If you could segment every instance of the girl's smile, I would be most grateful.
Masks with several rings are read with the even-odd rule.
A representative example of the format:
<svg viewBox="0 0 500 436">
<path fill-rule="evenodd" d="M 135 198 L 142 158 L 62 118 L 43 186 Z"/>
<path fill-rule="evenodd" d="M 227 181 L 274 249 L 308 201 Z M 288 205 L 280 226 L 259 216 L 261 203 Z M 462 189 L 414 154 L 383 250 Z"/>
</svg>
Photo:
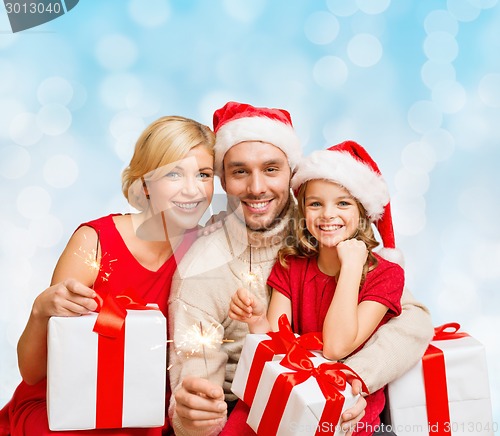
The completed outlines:
<svg viewBox="0 0 500 436">
<path fill-rule="evenodd" d="M 346 189 L 335 183 L 321 179 L 308 181 L 306 188 L 305 197 L 305 216 L 307 228 L 311 234 L 318 242 L 320 246 L 329 247 L 335 247 L 339 243 L 352 237 L 355 233 L 359 224 L 360 212 L 356 202 Z"/>
</svg>

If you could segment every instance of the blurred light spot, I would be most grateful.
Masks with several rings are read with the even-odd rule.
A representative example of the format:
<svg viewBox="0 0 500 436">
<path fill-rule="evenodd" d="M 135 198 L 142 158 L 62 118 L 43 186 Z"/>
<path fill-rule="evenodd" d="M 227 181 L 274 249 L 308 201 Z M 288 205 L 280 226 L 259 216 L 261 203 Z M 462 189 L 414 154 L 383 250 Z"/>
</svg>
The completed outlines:
<svg viewBox="0 0 500 436">
<path fill-rule="evenodd" d="M 139 212 L 137 210 L 133 210 L 132 206 L 129 205 L 126 199 L 123 194 L 116 194 L 110 198 L 106 205 L 106 209 L 109 210 L 116 211 L 116 213 L 121 213 L 125 214 L 130 212 L 133 213 Z"/>
<path fill-rule="evenodd" d="M 52 247 L 59 243 L 63 234 L 63 227 L 59 219 L 49 214 L 42 218 L 31 220 L 28 231 L 31 237 L 37 246 L 47 248 Z"/>
<path fill-rule="evenodd" d="M 424 42 L 424 53 L 430 60 L 443 63 L 449 63 L 455 60 L 458 54 L 459 50 L 458 44 L 453 35 L 447 32 L 439 31 L 429 33 Z"/>
<path fill-rule="evenodd" d="M 135 144 L 137 139 L 137 135 L 130 133 L 128 134 L 124 134 L 117 138 L 114 144 L 114 148 L 115 152 L 121 161 L 128 164 L 130 161 L 133 155 Z"/>
<path fill-rule="evenodd" d="M 480 81 L 478 89 L 479 96 L 481 100 L 488 106 L 496 108 L 500 107 L 500 74 L 496 73 L 492 73 L 490 74 L 486 74 Z"/>
<path fill-rule="evenodd" d="M 157 115 L 161 109 L 161 103 L 158 95 L 154 95 L 150 93 L 144 94 L 135 93 L 128 96 L 126 100 L 127 108 L 131 111 L 142 117 L 148 117 Z"/>
<path fill-rule="evenodd" d="M 324 56 L 315 63 L 313 70 L 313 75 L 316 82 L 321 86 L 327 89 L 337 89 L 345 83 L 348 77 L 348 68 L 341 58 L 333 56 Z"/>
<path fill-rule="evenodd" d="M 472 267 L 472 271 L 481 279 L 491 279 L 500 278 L 500 270 L 499 266 L 500 258 L 500 243 L 486 240 L 476 241 L 470 253 L 470 263 Z"/>
<path fill-rule="evenodd" d="M 455 149 L 455 142 L 454 138 L 449 131 L 442 129 L 437 129 L 422 136 L 421 142 L 429 145 L 433 150 L 437 161 L 442 161 L 448 159 L 453 153 Z"/>
<path fill-rule="evenodd" d="M 8 145 L 0 147 L 0 174 L 7 179 L 17 179 L 25 175 L 30 168 L 31 160 L 30 154 L 22 147 L 15 145 Z"/>
<path fill-rule="evenodd" d="M 498 2 L 498 0 L 467 0 L 470 4 L 477 8 L 484 9 L 488 9 L 494 7 Z"/>
<path fill-rule="evenodd" d="M 124 134 L 131 135 L 134 137 L 134 144 L 144 129 L 145 125 L 144 120 L 140 117 L 130 112 L 126 111 L 122 111 L 115 115 L 111 121 L 109 129 L 114 138 L 120 139 Z"/>
<path fill-rule="evenodd" d="M 16 143 L 23 146 L 30 146 L 35 144 L 42 138 L 43 134 L 37 123 L 37 115 L 30 113 L 22 113 L 15 116 L 12 120 L 9 130 L 11 139 Z"/>
<path fill-rule="evenodd" d="M 12 258 L 12 252 L 8 252 L 9 256 L 4 257 L 0 266 L 0 273 L 2 277 L 2 281 L 5 283 L 15 283 L 17 288 L 19 286 L 27 285 L 31 279 L 32 271 L 31 262 L 26 258 L 32 256 L 35 250 L 35 245 L 30 244 L 33 248 L 33 253 L 29 256 L 16 256 Z"/>
<path fill-rule="evenodd" d="M 442 81 L 435 86 L 432 90 L 432 99 L 443 113 L 455 113 L 461 110 L 465 106 L 467 98 L 466 93 L 462 85 L 455 81 Z"/>
<path fill-rule="evenodd" d="M 2 73 L 2 80 L 0 80 L 0 93 L 8 91 L 13 89 L 16 78 L 16 71 L 12 63 L 5 59 L 0 59 L 0 70 Z"/>
<path fill-rule="evenodd" d="M 265 7 L 267 2 L 264 0 L 254 0 L 250 1 L 244 0 L 224 0 L 223 5 L 225 10 L 229 16 L 239 21 L 248 23 L 252 22 L 260 16 Z"/>
<path fill-rule="evenodd" d="M 15 99 L 5 98 L 7 99 L 0 99 L 0 137 L 7 137 L 13 119 L 18 115 L 27 111 L 25 108 L 21 103 L 21 102 Z"/>
<path fill-rule="evenodd" d="M 449 11 L 443 10 L 434 10 L 429 13 L 425 19 L 424 23 L 424 27 L 427 34 L 430 34 L 434 32 L 441 31 L 448 33 L 456 37 L 459 27 L 456 18 L 449 13 Z"/>
<path fill-rule="evenodd" d="M 491 356 L 492 359 L 488 362 L 489 370 L 490 386 L 498 386 L 500 383 L 500 379 L 498 376 L 500 372 L 500 361 L 494 357 L 493 353 L 497 354 L 500 350 L 500 342 L 498 339 L 498 333 L 500 330 L 500 318 L 497 316 L 490 316 L 483 314 L 481 314 L 474 318 L 467 327 L 466 331 L 476 338 L 480 338 L 480 342 L 485 346 L 486 354 Z M 495 408 L 493 403 L 493 410 L 499 410 L 498 406 Z M 496 381 L 492 384 L 492 378 Z M 496 369 L 496 371 L 491 371 L 491 369 Z M 496 436 L 496 432 L 492 434 Z M 485 299 L 483 296 L 483 302 Z M 493 387 L 493 393 L 495 390 Z"/>
<path fill-rule="evenodd" d="M 433 148 L 428 144 L 424 142 L 412 142 L 404 147 L 401 153 L 401 160 L 405 169 L 409 170 L 414 173 L 417 174 L 427 175 L 434 167 L 436 163 L 436 157 Z"/>
<path fill-rule="evenodd" d="M 145 27 L 159 27 L 167 21 L 170 15 L 170 8 L 168 0 L 149 0 L 146 2 L 143 0 L 129 0 L 128 10 L 129 14 L 136 23 Z"/>
<path fill-rule="evenodd" d="M 494 190 L 489 190 L 482 186 L 472 186 L 465 189 L 458 194 L 458 207 L 464 223 L 468 225 L 468 231 L 471 232 L 471 223 L 476 232 L 483 231 L 487 232 L 492 238 L 494 234 L 500 235 L 500 230 L 498 226 L 498 198 Z M 476 180 L 481 176 L 482 168 L 476 168 L 474 172 L 467 174 L 472 180 Z"/>
<path fill-rule="evenodd" d="M 388 8 L 390 4 L 390 0 L 356 0 L 355 2 L 361 11 L 367 14 L 376 15 L 374 14 L 379 14 L 383 12 Z"/>
<path fill-rule="evenodd" d="M 48 159 L 43 168 L 43 176 L 48 185 L 57 188 L 66 188 L 72 185 L 78 177 L 78 165 L 70 156 L 64 155 L 54 155 Z"/>
<path fill-rule="evenodd" d="M 447 0 L 447 7 L 451 14 L 458 20 L 464 22 L 469 22 L 475 20 L 479 15 L 482 9 L 480 9 L 469 1 L 461 0 Z"/>
<path fill-rule="evenodd" d="M 324 125 L 323 130 L 323 135 L 328 145 L 331 145 L 342 142 L 346 138 L 353 138 L 357 136 L 358 130 L 358 125 L 354 119 L 355 118 L 346 116 L 344 117 L 334 118 L 333 120 L 329 121 Z"/>
<path fill-rule="evenodd" d="M 423 171 L 417 171 L 404 168 L 396 172 L 395 181 L 395 185 L 398 191 L 405 195 L 414 196 L 421 196 L 425 194 L 429 188 L 430 183 L 428 174 Z"/>
<path fill-rule="evenodd" d="M 391 207 L 394 221 L 397 233 L 406 236 L 413 236 L 418 234 L 425 228 L 426 222 L 426 205 L 424 197 L 418 196 L 405 195 L 400 192 L 392 197 L 391 202 Z"/>
<path fill-rule="evenodd" d="M 455 314 L 470 313 L 478 309 L 478 299 L 477 288 L 473 278 L 455 267 L 452 271 L 443 271 L 442 276 L 442 282 L 437 297 L 437 302 L 442 309 Z"/>
<path fill-rule="evenodd" d="M 228 91 L 226 89 L 222 90 L 215 90 L 211 92 L 205 93 L 199 101 L 198 106 L 198 111 L 200 114 L 200 122 L 207 125 L 211 126 L 212 120 L 213 118 L 214 108 L 220 108 L 224 106 L 227 102 L 233 100 L 234 96 Z M 244 100 L 238 100 L 241 101 L 246 101 Z"/>
<path fill-rule="evenodd" d="M 74 111 L 81 108 L 86 102 L 87 98 L 87 90 L 82 84 L 78 82 L 74 82 L 72 87 L 73 89 L 73 95 L 71 100 L 67 106 L 71 111 Z"/>
<path fill-rule="evenodd" d="M 44 134 L 54 136 L 62 134 L 68 130 L 72 122 L 72 116 L 70 111 L 64 106 L 57 104 L 50 104 L 42 106 L 36 117 L 37 124 Z"/>
<path fill-rule="evenodd" d="M 0 266 L 5 266 L 6 263 L 11 260 L 14 262 L 20 261 L 20 262 L 33 256 L 36 250 L 36 246 L 34 242 L 31 238 L 29 232 L 25 229 L 11 223 L 5 221 L 1 223 L 4 230 L 0 239 L 0 251 L 6 255 L 2 257 L 2 262 L 0 262 Z M 5 283 L 9 283 L 4 275 L 2 275 L 2 280 L 6 280 Z M 11 283 L 17 283 L 14 279 Z"/>
<path fill-rule="evenodd" d="M 418 133 L 427 133 L 440 127 L 442 122 L 442 113 L 433 102 L 427 101 L 418 101 L 412 105 L 408 113 L 408 121 L 411 128 Z"/>
<path fill-rule="evenodd" d="M 347 49 L 348 56 L 352 63 L 361 67 L 370 67 L 378 63 L 382 56 L 383 50 L 381 43 L 376 37 L 370 34 L 358 34 L 351 39 L 348 44 Z"/>
<path fill-rule="evenodd" d="M 321 45 L 328 44 L 335 40 L 339 32 L 339 23 L 337 19 L 333 14 L 326 12 L 314 12 L 307 18 L 304 29 L 306 36 L 312 43 Z"/>
<path fill-rule="evenodd" d="M 109 75 L 101 82 L 100 91 L 100 96 L 103 103 L 107 106 L 113 109 L 123 109 L 127 108 L 127 103 L 130 98 L 138 95 L 142 95 L 143 91 L 142 83 L 136 75 L 128 74 L 112 74 L 114 75 Z"/>
<path fill-rule="evenodd" d="M 334 14 L 338 16 L 345 17 L 353 15 L 358 9 L 356 2 L 351 0 L 327 0 L 327 6 L 330 11 Z"/>
<path fill-rule="evenodd" d="M 381 14 L 377 16 L 362 13 L 358 13 L 350 19 L 351 35 L 361 34 L 369 34 L 374 36 L 380 39 L 385 37 L 389 30 L 387 27 L 387 20 L 385 14 Z"/>
<path fill-rule="evenodd" d="M 67 80 L 61 77 L 55 76 L 46 79 L 40 84 L 37 90 L 37 96 L 39 101 L 42 105 L 57 104 L 65 106 L 70 102 L 73 96 L 73 88 Z"/>
<path fill-rule="evenodd" d="M 51 196 L 46 190 L 38 186 L 30 186 L 23 189 L 19 194 L 17 198 L 17 208 L 20 214 L 25 217 L 31 219 L 37 219 L 45 217 L 49 211 L 51 206 Z"/>
<path fill-rule="evenodd" d="M 0 29 L 4 30 L 0 36 L 0 49 L 6 48 L 15 43 L 19 38 L 22 33 L 23 32 L 19 32 L 14 34 L 11 33 L 11 28 L 8 16 L 5 12 L 4 14 L 2 9 L 2 13 L 0 15 Z M 11 2 L 14 3 L 16 2 Z"/>
<path fill-rule="evenodd" d="M 105 68 L 109 70 L 123 70 L 131 67 L 136 61 L 138 54 L 138 50 L 136 44 L 129 38 L 123 35 L 117 34 L 106 36 L 100 39 L 97 45 L 96 52 L 96 56 L 100 64 Z"/>
<path fill-rule="evenodd" d="M 110 131 L 112 136 L 116 139 L 113 145 L 115 152 L 124 163 L 128 163 L 132 157 L 136 142 L 143 131 L 145 127 L 144 119 L 130 112 L 124 111 L 117 114 L 110 122 Z"/>
<path fill-rule="evenodd" d="M 466 108 L 450 118 L 448 125 L 449 130 L 453 133 L 456 140 L 456 145 L 464 149 L 474 149 L 479 148 L 491 140 L 496 140 L 498 133 L 497 127 L 494 121 L 487 117 L 488 114 L 483 113 L 477 108 L 467 106 Z"/>
<path fill-rule="evenodd" d="M 455 69 L 451 63 L 444 63 L 436 61 L 428 61 L 424 63 L 421 72 L 422 80 L 427 87 L 431 89 L 439 83 L 446 80 L 451 81 L 455 80 L 456 76 Z"/>
</svg>

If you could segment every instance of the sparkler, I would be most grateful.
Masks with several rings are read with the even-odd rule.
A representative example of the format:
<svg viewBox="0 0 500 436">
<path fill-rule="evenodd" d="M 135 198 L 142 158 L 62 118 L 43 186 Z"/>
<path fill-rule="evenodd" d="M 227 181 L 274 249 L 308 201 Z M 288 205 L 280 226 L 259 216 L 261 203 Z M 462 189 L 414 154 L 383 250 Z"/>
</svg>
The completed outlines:
<svg viewBox="0 0 500 436">
<path fill-rule="evenodd" d="M 203 356 L 205 365 L 206 374 L 206 378 L 208 381 L 208 368 L 206 356 L 205 346 L 204 341 L 201 341 L 201 344 L 203 352 Z M 204 338 L 203 327 L 201 320 L 200 322 L 200 333 L 202 338 Z"/>
<path fill-rule="evenodd" d="M 249 295 L 253 293 L 253 283 L 257 284 L 260 282 L 259 277 L 258 275 L 253 272 L 252 271 L 252 246 L 250 243 L 249 248 L 249 272 L 244 274 L 243 280 L 246 285 L 247 290 L 249 291 L 247 296 L 249 297 L 251 296 Z"/>
<path fill-rule="evenodd" d="M 102 271 L 102 262 L 107 255 L 107 253 L 101 253 L 101 258 L 99 261 L 99 253 L 100 235 L 100 231 L 97 231 L 97 237 L 96 248 L 88 251 L 79 246 L 78 252 L 73 253 L 81 258 L 86 266 L 93 271 L 97 274 Z M 111 265 L 109 265 L 109 272 L 103 272 L 101 277 L 102 281 L 108 281 L 112 270 Z M 118 259 L 114 259 L 107 262 L 110 264 Z M 87 235 L 84 235 L 85 240 Z"/>
<path fill-rule="evenodd" d="M 208 363 L 206 354 L 207 350 L 216 349 L 220 344 L 225 343 L 234 342 L 234 340 L 228 339 L 221 339 L 220 330 L 222 328 L 211 323 L 208 327 L 203 325 L 202 321 L 195 323 L 185 330 L 183 334 L 179 335 L 179 340 L 175 339 L 176 348 L 178 348 L 177 354 L 182 352 L 186 353 L 187 357 L 193 356 L 202 353 L 205 366 L 206 377 L 208 380 Z M 166 342 L 173 342 L 171 339 Z M 184 305 L 184 310 L 188 310 Z"/>
</svg>

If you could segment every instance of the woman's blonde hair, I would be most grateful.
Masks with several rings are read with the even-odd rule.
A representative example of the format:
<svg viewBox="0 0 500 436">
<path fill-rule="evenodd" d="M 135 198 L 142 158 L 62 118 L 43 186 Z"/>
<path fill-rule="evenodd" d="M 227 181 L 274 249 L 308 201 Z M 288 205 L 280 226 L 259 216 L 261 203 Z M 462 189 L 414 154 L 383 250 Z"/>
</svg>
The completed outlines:
<svg viewBox="0 0 500 436">
<path fill-rule="evenodd" d="M 136 209 L 143 211 L 146 207 L 146 199 L 143 187 L 144 177 L 149 174 L 149 179 L 158 170 L 184 158 L 190 150 L 198 146 L 204 146 L 210 154 L 214 156 L 215 135 L 209 127 L 191 119 L 179 116 L 166 116 L 158 119 L 150 124 L 143 132 L 136 142 L 133 156 L 129 164 L 122 173 L 122 191 L 128 202 Z"/>
<path fill-rule="evenodd" d="M 317 257 L 319 253 L 318 242 L 306 227 L 305 212 L 305 193 L 308 182 L 304 182 L 300 187 L 296 196 L 298 205 L 298 209 L 294 221 L 294 237 L 287 241 L 285 246 L 278 252 L 278 260 L 283 267 L 287 267 L 287 256 L 293 256 L 307 258 Z M 367 217 L 366 211 L 362 204 L 356 199 L 354 199 L 357 205 L 359 211 L 360 217 L 358 228 L 352 238 L 360 240 L 366 244 L 368 251 L 368 257 L 364 266 L 361 283 L 365 280 L 366 274 L 377 266 L 378 262 L 372 250 L 379 245 L 375 238 L 371 223 Z"/>
</svg>

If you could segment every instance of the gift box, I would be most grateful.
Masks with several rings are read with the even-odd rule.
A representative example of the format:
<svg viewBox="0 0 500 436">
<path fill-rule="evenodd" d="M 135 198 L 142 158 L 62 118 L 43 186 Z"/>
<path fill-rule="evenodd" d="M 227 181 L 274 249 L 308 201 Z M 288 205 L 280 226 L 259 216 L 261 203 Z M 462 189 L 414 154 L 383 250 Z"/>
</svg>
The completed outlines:
<svg viewBox="0 0 500 436">
<path fill-rule="evenodd" d="M 278 322 L 279 328 L 278 332 L 270 332 L 267 334 L 248 334 L 245 339 L 239 361 L 234 375 L 231 389 L 233 393 L 245 402 L 248 406 L 252 405 L 255 394 L 265 363 L 269 361 L 277 360 L 281 360 L 293 344 L 298 344 L 302 347 L 308 350 L 322 350 L 322 339 L 320 333 L 311 333 L 301 336 L 295 335 L 292 331 L 291 327 L 286 315 L 282 315 Z"/>
<path fill-rule="evenodd" d="M 259 380 L 266 362 L 274 360 L 281 360 L 285 354 L 280 354 L 281 349 L 276 348 L 277 344 L 273 342 L 272 338 L 266 334 L 248 334 L 245 338 L 242 350 L 234 376 L 231 388 L 232 392 L 249 406 L 252 404 Z"/>
<path fill-rule="evenodd" d="M 166 362 L 166 319 L 157 307 L 142 307 L 131 305 L 134 309 L 117 308 L 119 315 L 110 315 L 105 302 L 100 313 L 92 313 L 78 317 L 51 317 L 48 324 L 47 401 L 49 428 L 53 430 L 77 430 L 101 428 L 140 427 L 163 427 L 165 416 Z"/>
<path fill-rule="evenodd" d="M 350 382 L 355 378 L 361 379 L 343 363 L 333 362 L 319 356 L 309 358 L 299 346 L 294 345 L 281 361 L 271 361 L 265 363 L 264 368 L 247 421 L 248 425 L 259 435 L 314 435 L 318 434 L 339 436 L 345 434 L 338 425 L 342 412 L 355 404 L 359 395 L 353 397 Z M 363 383 L 363 391 L 367 390 Z"/>
<path fill-rule="evenodd" d="M 466 333 L 458 331 L 460 327 L 456 322 L 437 327 L 435 336 L 421 361 L 401 377 L 388 385 L 387 391 L 392 430 L 399 435 L 428 435 L 432 434 L 457 436 L 462 435 L 493 435 L 493 423 L 485 351 L 482 344 Z"/>
</svg>

